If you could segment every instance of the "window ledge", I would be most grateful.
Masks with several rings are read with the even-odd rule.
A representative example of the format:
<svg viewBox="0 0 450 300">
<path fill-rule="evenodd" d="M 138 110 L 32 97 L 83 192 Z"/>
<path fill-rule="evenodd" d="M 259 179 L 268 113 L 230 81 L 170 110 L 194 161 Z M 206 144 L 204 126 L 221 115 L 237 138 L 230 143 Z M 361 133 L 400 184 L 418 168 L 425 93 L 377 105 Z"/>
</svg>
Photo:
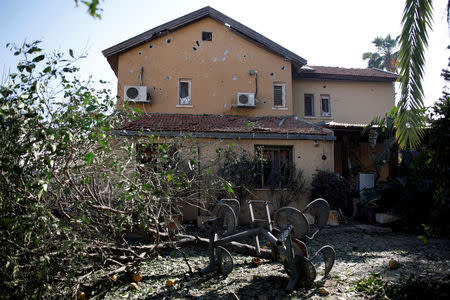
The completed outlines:
<svg viewBox="0 0 450 300">
<path fill-rule="evenodd" d="M 177 104 L 176 107 L 179 108 L 192 108 L 195 106 L 191 105 L 185 105 Z"/>
<path fill-rule="evenodd" d="M 325 119 L 333 119 L 333 116 L 329 115 L 331 116 L 320 116 L 320 118 Z"/>
<path fill-rule="evenodd" d="M 288 108 L 286 107 L 272 107 L 273 110 L 288 110 Z"/>
<path fill-rule="evenodd" d="M 318 117 L 314 116 L 304 116 L 304 119 L 315 119 Z"/>
</svg>

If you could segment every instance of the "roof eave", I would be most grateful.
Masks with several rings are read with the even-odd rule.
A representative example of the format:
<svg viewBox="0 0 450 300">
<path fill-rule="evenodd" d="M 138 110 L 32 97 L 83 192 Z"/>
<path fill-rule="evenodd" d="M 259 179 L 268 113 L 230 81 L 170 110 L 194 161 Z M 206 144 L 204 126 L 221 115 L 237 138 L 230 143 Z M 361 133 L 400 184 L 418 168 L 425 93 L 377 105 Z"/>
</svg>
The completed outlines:
<svg viewBox="0 0 450 300">
<path fill-rule="evenodd" d="M 337 139 L 334 135 L 324 134 L 287 133 L 248 133 L 244 132 L 240 133 L 234 132 L 217 132 L 211 131 L 207 132 L 187 131 L 181 131 L 161 130 L 163 131 L 145 130 L 138 131 L 136 130 L 117 130 L 112 133 L 121 136 L 133 136 L 137 137 L 150 136 L 173 137 L 207 138 L 220 139 L 257 139 L 290 140 L 319 140 L 333 141 Z"/>
<path fill-rule="evenodd" d="M 394 76 L 390 77 L 381 77 L 373 76 L 355 75 L 333 74 L 328 74 L 308 72 L 309 73 L 293 73 L 293 79 L 306 79 L 329 80 L 336 80 L 349 81 L 382 82 L 393 82 L 397 81 L 397 77 Z"/>
</svg>

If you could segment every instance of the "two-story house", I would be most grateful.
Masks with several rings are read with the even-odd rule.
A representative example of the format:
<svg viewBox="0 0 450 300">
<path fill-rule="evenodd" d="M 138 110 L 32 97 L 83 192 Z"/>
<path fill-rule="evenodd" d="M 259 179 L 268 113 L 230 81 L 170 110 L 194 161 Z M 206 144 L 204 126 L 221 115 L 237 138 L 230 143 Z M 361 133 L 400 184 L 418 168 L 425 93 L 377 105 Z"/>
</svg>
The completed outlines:
<svg viewBox="0 0 450 300">
<path fill-rule="evenodd" d="M 120 133 L 126 136 L 158 135 L 162 137 L 191 136 L 198 140 L 200 160 L 214 153 L 215 141 L 224 144 L 238 143 L 250 153 L 262 149 L 265 158 L 274 169 L 286 161 L 301 169 L 309 181 L 316 169 L 334 170 L 341 173 L 348 168 L 351 155 L 344 153 L 353 132 L 371 121 L 374 116 L 383 114 L 394 105 L 393 84 L 397 76 L 378 70 L 308 67 L 305 59 L 212 8 L 205 7 L 145 32 L 107 49 L 103 53 L 118 78 L 118 110 L 122 107 L 124 99 L 144 112 L 140 118 L 127 124 Z M 361 161 L 367 161 L 370 151 L 364 146 L 358 148 Z M 260 193 L 261 198 L 268 198 L 269 193 L 265 191 L 263 178 Z M 304 200 L 298 206 L 306 204 Z"/>
</svg>

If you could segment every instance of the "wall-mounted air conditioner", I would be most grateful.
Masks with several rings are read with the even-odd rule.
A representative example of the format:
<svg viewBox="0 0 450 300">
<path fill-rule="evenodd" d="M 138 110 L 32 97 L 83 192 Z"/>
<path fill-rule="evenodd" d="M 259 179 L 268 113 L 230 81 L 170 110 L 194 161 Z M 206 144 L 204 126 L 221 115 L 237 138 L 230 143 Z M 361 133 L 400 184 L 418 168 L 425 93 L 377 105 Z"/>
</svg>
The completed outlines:
<svg viewBox="0 0 450 300">
<path fill-rule="evenodd" d="M 255 94 L 253 93 L 238 93 L 237 96 L 237 106 L 240 107 L 255 107 Z"/>
<path fill-rule="evenodd" d="M 151 102 L 147 98 L 147 87 L 145 86 L 125 86 L 124 91 L 124 97 L 125 101 L 136 102 Z"/>
</svg>

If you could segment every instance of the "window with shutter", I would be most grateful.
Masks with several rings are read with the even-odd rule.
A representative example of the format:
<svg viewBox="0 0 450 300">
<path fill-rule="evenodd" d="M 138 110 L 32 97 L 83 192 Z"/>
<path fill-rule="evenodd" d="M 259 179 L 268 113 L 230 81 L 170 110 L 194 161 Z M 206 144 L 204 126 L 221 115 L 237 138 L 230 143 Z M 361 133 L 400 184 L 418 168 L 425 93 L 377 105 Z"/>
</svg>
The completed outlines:
<svg viewBox="0 0 450 300">
<path fill-rule="evenodd" d="M 284 84 L 274 84 L 273 89 L 274 107 L 285 107 L 285 88 Z"/>
<path fill-rule="evenodd" d="M 314 116 L 314 96 L 311 94 L 305 94 L 304 97 L 304 115 L 307 116 Z"/>
</svg>

